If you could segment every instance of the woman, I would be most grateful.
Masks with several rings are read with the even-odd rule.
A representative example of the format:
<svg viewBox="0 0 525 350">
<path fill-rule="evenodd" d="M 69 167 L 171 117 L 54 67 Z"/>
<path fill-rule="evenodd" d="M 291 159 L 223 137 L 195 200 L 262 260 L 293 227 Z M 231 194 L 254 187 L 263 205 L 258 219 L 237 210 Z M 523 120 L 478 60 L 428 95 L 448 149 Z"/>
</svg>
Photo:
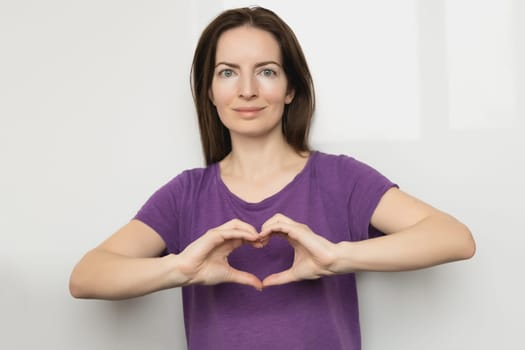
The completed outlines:
<svg viewBox="0 0 525 350">
<path fill-rule="evenodd" d="M 196 49 L 192 72 L 194 96 L 207 168 L 187 170 L 160 189 L 148 200 L 132 221 L 82 258 L 71 275 L 70 289 L 73 296 L 83 298 L 120 299 L 138 296 L 169 288 L 183 287 L 184 318 L 189 349 L 360 349 L 360 334 L 354 271 L 395 271 L 416 269 L 472 257 L 476 246 L 467 227 L 452 217 L 408 195 L 372 168 L 350 157 L 330 155 L 310 150 L 307 140 L 314 104 L 313 84 L 303 53 L 291 29 L 271 11 L 256 7 L 225 11 L 204 30 Z M 384 233 L 371 238 L 376 230 Z"/>
</svg>

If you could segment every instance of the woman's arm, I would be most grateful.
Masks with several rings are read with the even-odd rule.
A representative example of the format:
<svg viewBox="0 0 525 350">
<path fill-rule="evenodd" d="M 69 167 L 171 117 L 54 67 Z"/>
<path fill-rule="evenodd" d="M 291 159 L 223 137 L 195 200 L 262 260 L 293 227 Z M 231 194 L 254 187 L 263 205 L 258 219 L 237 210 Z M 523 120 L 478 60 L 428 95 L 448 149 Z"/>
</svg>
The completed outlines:
<svg viewBox="0 0 525 350">
<path fill-rule="evenodd" d="M 161 237 L 151 228 L 138 220 L 133 220 L 99 246 L 86 254 L 75 267 L 70 278 L 70 293 L 76 298 L 124 299 L 143 295 L 164 289 L 194 284 L 216 284 L 226 282 L 233 282 L 249 285 L 261 290 L 262 285 L 259 279 L 251 274 L 234 269 L 227 263 L 227 257 L 234 249 L 247 242 L 256 247 L 262 246 L 257 242 L 257 234 L 252 226 L 237 220 L 233 220 L 208 231 L 178 254 L 170 254 L 163 257 L 158 257 L 165 250 L 165 244 Z"/>
<path fill-rule="evenodd" d="M 417 269 L 453 261 L 471 258 L 475 252 L 475 242 L 468 228 L 456 219 L 393 187 L 384 194 L 373 214 L 370 224 L 386 234 L 385 236 L 357 242 L 343 242 L 338 244 L 337 263 L 333 266 L 338 272 L 367 270 L 368 271 L 396 271 Z"/>
<path fill-rule="evenodd" d="M 266 277 L 262 286 L 272 286 L 307 279 L 315 279 L 325 276 L 363 271 L 397 271 L 418 269 L 452 261 L 471 258 L 475 251 L 475 244 L 469 229 L 451 216 L 439 211 L 396 188 L 392 188 L 384 194 L 373 214 L 371 221 L 372 225 L 387 235 L 381 237 L 355 242 L 346 241 L 334 243 L 315 233 L 306 225 L 296 222 L 280 213 L 268 220 L 263 226 L 260 239 L 264 245 L 274 233 L 283 236 L 288 240 L 295 250 L 294 262 L 289 269 Z"/>
<path fill-rule="evenodd" d="M 138 296 L 179 285 L 184 282 L 184 278 L 177 270 L 177 258 L 173 255 L 168 255 L 159 259 L 159 256 L 165 248 L 164 242 L 160 236 L 148 226 L 138 220 L 132 220 L 100 245 L 86 254 L 75 267 L 71 274 L 69 286 L 70 292 L 75 298 L 123 299 Z"/>
</svg>

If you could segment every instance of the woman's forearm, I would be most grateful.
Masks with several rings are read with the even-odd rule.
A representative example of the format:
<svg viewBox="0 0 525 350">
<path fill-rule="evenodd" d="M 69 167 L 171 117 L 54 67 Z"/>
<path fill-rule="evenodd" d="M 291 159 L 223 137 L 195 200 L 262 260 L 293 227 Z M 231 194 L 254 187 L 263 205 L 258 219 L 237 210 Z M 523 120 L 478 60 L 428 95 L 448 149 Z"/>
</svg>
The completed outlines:
<svg viewBox="0 0 525 350">
<path fill-rule="evenodd" d="M 475 244 L 469 229 L 464 225 L 446 214 L 437 214 L 429 217 L 403 231 L 372 239 L 356 242 L 342 242 L 337 244 L 336 261 L 333 267 L 334 273 L 346 273 L 358 271 L 399 271 L 419 269 L 453 261 L 467 259 L 473 256 L 475 249 Z"/>
<path fill-rule="evenodd" d="M 86 254 L 72 272 L 69 286 L 72 296 L 79 298 L 90 298 L 114 300 L 130 298 L 147 294 L 164 289 L 181 286 L 188 280 L 178 269 L 177 256 L 172 254 L 163 257 L 145 258 L 139 258 L 124 256 L 100 249 L 94 249 Z"/>
</svg>

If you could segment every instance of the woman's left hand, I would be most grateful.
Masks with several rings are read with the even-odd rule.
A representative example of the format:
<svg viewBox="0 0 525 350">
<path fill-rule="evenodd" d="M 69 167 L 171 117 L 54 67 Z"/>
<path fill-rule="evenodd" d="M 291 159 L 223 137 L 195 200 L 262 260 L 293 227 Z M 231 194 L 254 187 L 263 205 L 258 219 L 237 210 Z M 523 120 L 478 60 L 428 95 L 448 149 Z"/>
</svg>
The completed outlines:
<svg viewBox="0 0 525 350">
<path fill-rule="evenodd" d="M 302 280 L 306 280 L 317 279 L 323 276 L 333 275 L 335 273 L 332 269 L 336 259 L 336 249 L 337 245 L 318 235 L 311 230 L 308 226 L 293 220 L 281 214 L 276 214 L 265 222 L 262 226 L 259 240 L 265 245 L 272 235 L 278 235 L 286 239 L 294 249 L 294 260 L 292 266 L 287 270 L 267 276 L 263 281 L 263 287 L 279 285 Z"/>
</svg>

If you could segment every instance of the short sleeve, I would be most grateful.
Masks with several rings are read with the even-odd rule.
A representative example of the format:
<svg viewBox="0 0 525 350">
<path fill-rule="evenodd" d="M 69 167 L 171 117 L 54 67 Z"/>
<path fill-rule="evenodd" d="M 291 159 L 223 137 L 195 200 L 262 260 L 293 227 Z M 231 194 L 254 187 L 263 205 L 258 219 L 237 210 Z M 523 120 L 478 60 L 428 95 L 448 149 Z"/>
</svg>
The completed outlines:
<svg viewBox="0 0 525 350">
<path fill-rule="evenodd" d="M 398 187 L 392 182 L 378 171 L 366 164 L 352 158 L 347 158 L 346 171 L 350 180 L 351 186 L 347 204 L 351 234 L 354 240 L 363 240 L 383 234 L 370 225 L 371 218 L 380 200 L 386 191 L 393 187 Z"/>
<path fill-rule="evenodd" d="M 142 222 L 150 227 L 162 237 L 166 245 L 166 253 L 179 253 L 178 226 L 178 216 L 179 212 L 177 203 L 177 199 L 182 193 L 182 175 L 179 175 L 157 190 L 143 205 L 133 218 Z"/>
</svg>

